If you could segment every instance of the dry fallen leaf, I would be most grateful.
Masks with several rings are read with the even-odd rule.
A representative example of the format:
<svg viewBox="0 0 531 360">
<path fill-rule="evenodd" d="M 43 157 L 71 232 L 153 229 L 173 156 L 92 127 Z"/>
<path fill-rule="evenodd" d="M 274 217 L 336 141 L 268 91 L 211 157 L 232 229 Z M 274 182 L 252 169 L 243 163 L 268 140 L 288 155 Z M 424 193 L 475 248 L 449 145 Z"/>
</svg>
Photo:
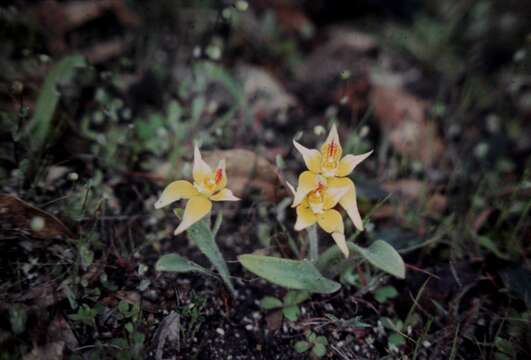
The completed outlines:
<svg viewBox="0 0 531 360">
<path fill-rule="evenodd" d="M 280 310 L 276 310 L 271 312 L 266 316 L 266 320 L 267 328 L 269 332 L 273 333 L 277 331 L 281 328 L 283 317 L 282 311 Z"/>
<path fill-rule="evenodd" d="M 330 102 L 336 102 L 345 96 L 350 97 L 346 100 L 352 104 L 356 112 L 365 104 L 368 92 L 367 85 L 370 71 L 374 64 L 374 55 L 378 50 L 376 42 L 370 35 L 342 26 L 337 26 L 326 30 L 327 40 L 317 47 L 302 65 L 298 67 L 296 75 L 301 85 L 300 94 L 313 104 L 322 104 L 328 106 Z M 347 81 L 341 79 L 341 74 L 345 74 L 349 73 Z M 345 90 L 345 86 L 352 87 Z"/>
<path fill-rule="evenodd" d="M 243 85 L 244 93 L 248 103 L 249 103 L 255 116 L 259 115 L 267 117 L 286 112 L 291 108 L 297 105 L 296 99 L 283 88 L 279 81 L 275 79 L 272 75 L 260 68 L 247 65 L 240 65 L 237 70 L 238 76 Z"/>
<path fill-rule="evenodd" d="M 154 341 L 152 343 L 156 344 L 156 348 L 155 359 L 159 360 L 163 359 L 164 355 L 164 348 L 176 348 L 180 351 L 180 317 L 178 313 L 172 312 L 164 318 L 161 322 L 155 333 L 154 337 Z"/>
<path fill-rule="evenodd" d="M 65 343 L 62 341 L 55 342 L 49 343 L 45 345 L 33 348 L 31 352 L 27 354 L 23 357 L 23 360 L 40 360 L 44 359 L 49 360 L 60 360 L 64 358 L 64 351 Z"/>
<path fill-rule="evenodd" d="M 394 148 L 398 152 L 412 159 L 419 160 L 427 167 L 434 166 L 437 161 L 442 157 L 445 147 L 437 132 L 435 124 L 427 120 L 425 114 L 429 104 L 400 89 L 380 86 L 375 86 L 372 90 L 370 96 L 370 102 L 373 106 L 376 117 L 380 126 Z"/>
<path fill-rule="evenodd" d="M 226 159 L 226 168 L 228 179 L 228 186 L 238 197 L 242 197 L 251 190 L 258 190 L 265 199 L 271 201 L 276 201 L 284 191 L 281 180 L 275 167 L 266 159 L 249 150 L 241 149 L 234 149 L 230 150 L 205 152 L 203 156 L 206 161 L 214 167 L 220 159 Z"/>
<path fill-rule="evenodd" d="M 32 237 L 42 239 L 49 239 L 58 237 L 69 238 L 75 238 L 73 234 L 59 219 L 52 215 L 27 203 L 15 196 L 4 194 L 0 194 L 0 224 L 2 224 L 4 230 L 10 230 L 14 232 L 20 232 L 31 235 Z"/>
<path fill-rule="evenodd" d="M 404 201 L 400 202 L 401 206 L 408 206 L 412 204 L 417 204 L 422 206 L 425 213 L 434 216 L 439 216 L 447 209 L 447 197 L 439 193 L 434 193 L 429 187 L 427 183 L 416 179 L 401 179 L 394 181 L 390 181 L 383 184 L 383 188 L 390 193 L 394 194 Z M 392 209 L 386 209 L 385 214 L 389 215 L 393 213 Z M 381 218 L 384 212 L 380 212 L 379 217 Z"/>
<path fill-rule="evenodd" d="M 68 350 L 72 351 L 79 347 L 79 343 L 68 321 L 59 313 L 52 321 L 48 327 L 48 332 L 47 330 L 48 338 L 48 342 L 64 342 Z"/>
<path fill-rule="evenodd" d="M 68 34 L 77 28 L 90 21 L 100 17 L 109 12 L 114 14 L 120 24 L 126 27 L 134 27 L 140 24 L 140 18 L 128 8 L 125 1 L 121 0 L 97 0 L 81 1 L 60 2 L 56 0 L 46 0 L 33 7 L 31 11 L 42 27 L 47 30 L 49 47 L 55 52 L 60 53 L 67 51 L 66 39 Z"/>
</svg>

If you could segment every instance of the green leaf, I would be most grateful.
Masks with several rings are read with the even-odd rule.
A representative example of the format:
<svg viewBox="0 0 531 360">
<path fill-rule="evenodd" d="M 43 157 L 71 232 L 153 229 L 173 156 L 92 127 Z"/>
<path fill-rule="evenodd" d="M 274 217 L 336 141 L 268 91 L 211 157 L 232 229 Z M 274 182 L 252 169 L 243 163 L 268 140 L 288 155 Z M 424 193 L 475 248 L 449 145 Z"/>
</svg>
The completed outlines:
<svg viewBox="0 0 531 360">
<path fill-rule="evenodd" d="M 72 55 L 65 58 L 51 69 L 45 80 L 38 97 L 35 107 L 33 117 L 28 125 L 28 129 L 31 140 L 32 151 L 35 152 L 41 149 L 46 142 L 52 125 L 53 116 L 59 100 L 60 95 L 57 89 L 57 84 L 65 82 L 72 78 L 77 68 L 85 66 L 85 61 L 83 57 L 79 55 Z"/>
<path fill-rule="evenodd" d="M 301 312 L 299 306 L 297 305 L 290 305 L 288 306 L 283 308 L 282 310 L 283 314 L 288 320 L 292 321 L 296 321 L 299 317 Z"/>
<path fill-rule="evenodd" d="M 318 336 L 316 337 L 314 342 L 317 344 L 328 345 L 328 341 L 326 337 L 324 336 Z"/>
<path fill-rule="evenodd" d="M 313 332 L 310 331 L 307 335 L 307 339 L 311 342 L 314 343 L 316 339 L 317 335 Z"/>
<path fill-rule="evenodd" d="M 132 333 L 134 329 L 133 326 L 134 325 L 130 322 L 129 322 L 127 323 L 126 323 L 124 327 L 125 327 L 126 330 L 130 333 Z"/>
<path fill-rule="evenodd" d="M 210 275 L 214 275 L 210 271 L 199 265 L 177 254 L 167 254 L 160 257 L 155 265 L 156 271 L 164 271 L 180 273 L 193 272 L 198 272 Z"/>
<path fill-rule="evenodd" d="M 283 304 L 282 305 L 282 301 L 275 297 L 267 296 L 260 300 L 260 305 L 263 309 L 268 310 L 279 308 L 281 308 Z"/>
<path fill-rule="evenodd" d="M 341 284 L 323 277 L 321 274 L 311 262 L 304 260 L 300 261 L 267 256 L 263 256 L 247 254 L 239 256 L 239 260 L 246 269 L 263 278 L 275 284 L 291 289 L 304 290 L 315 293 L 332 293 L 340 289 Z"/>
<path fill-rule="evenodd" d="M 305 291 L 288 291 L 283 300 L 284 305 L 290 305 L 299 304 L 305 301 L 310 297 L 309 293 Z"/>
<path fill-rule="evenodd" d="M 388 329 L 392 330 L 396 332 L 400 332 L 401 331 L 403 327 L 403 323 L 400 319 L 392 320 L 388 317 L 382 317 L 381 320 L 383 326 Z"/>
<path fill-rule="evenodd" d="M 295 351 L 299 353 L 303 353 L 309 350 L 311 345 L 309 342 L 305 341 L 299 341 L 295 343 L 294 347 Z"/>
<path fill-rule="evenodd" d="M 399 253 L 390 245 L 386 242 L 382 240 L 377 240 L 371 244 L 367 249 L 354 244 L 355 249 L 367 260 L 374 266 L 390 274 L 402 279 L 405 279 L 405 265 L 403 260 Z"/>
<path fill-rule="evenodd" d="M 374 291 L 374 297 L 379 303 L 383 303 L 389 299 L 394 298 L 399 294 L 393 286 L 384 286 Z"/>
<path fill-rule="evenodd" d="M 507 254 L 502 252 L 494 242 L 489 237 L 485 236 L 479 236 L 478 239 L 478 243 L 485 248 L 490 251 L 500 259 L 509 260 L 510 256 Z"/>
<path fill-rule="evenodd" d="M 326 347 L 325 345 L 317 343 L 318 344 L 315 344 L 312 351 L 314 354 L 315 355 L 320 358 L 326 355 L 327 352 Z"/>
<path fill-rule="evenodd" d="M 504 284 L 506 288 L 522 299 L 526 304 L 529 308 L 531 305 L 531 271 L 530 271 L 522 265 L 520 266 L 515 265 L 502 270 L 499 273 Z"/>
<path fill-rule="evenodd" d="M 393 345 L 397 347 L 399 347 L 405 344 L 405 338 L 401 335 L 397 333 L 394 333 L 390 335 L 388 339 L 388 343 L 389 345 Z"/>
<path fill-rule="evenodd" d="M 234 295 L 234 289 L 228 268 L 222 254 L 217 245 L 213 234 L 207 225 L 206 221 L 204 219 L 192 225 L 187 231 L 187 234 L 191 241 L 196 244 L 201 251 L 210 261 L 217 270 L 232 294 Z"/>
<path fill-rule="evenodd" d="M 79 249 L 79 251 L 81 262 L 81 266 L 83 270 L 87 270 L 89 266 L 93 263 L 94 255 L 93 251 L 91 251 L 87 244 L 82 244 Z"/>
<path fill-rule="evenodd" d="M 26 310 L 22 305 L 16 304 L 9 308 L 9 318 L 13 332 L 18 335 L 24 332 L 26 328 L 27 314 Z"/>
<path fill-rule="evenodd" d="M 506 354 L 512 354 L 515 347 L 515 345 L 511 342 L 501 337 L 497 336 L 495 339 L 494 343 L 498 351 L 499 351 Z"/>
<path fill-rule="evenodd" d="M 121 300 L 118 305 L 118 309 L 122 315 L 127 316 L 129 312 L 129 305 L 126 301 L 122 300 Z"/>
</svg>

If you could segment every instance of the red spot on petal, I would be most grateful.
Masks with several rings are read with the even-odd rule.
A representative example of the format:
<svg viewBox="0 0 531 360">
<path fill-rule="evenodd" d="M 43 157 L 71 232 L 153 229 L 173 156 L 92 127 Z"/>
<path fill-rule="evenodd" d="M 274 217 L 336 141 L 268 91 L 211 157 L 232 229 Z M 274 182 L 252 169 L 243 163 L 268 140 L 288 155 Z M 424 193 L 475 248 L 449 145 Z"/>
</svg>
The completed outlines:
<svg viewBox="0 0 531 360">
<path fill-rule="evenodd" d="M 215 174 L 215 179 L 214 179 L 216 184 L 218 184 L 222 181 L 223 175 L 223 170 L 221 168 L 217 168 Z"/>
<path fill-rule="evenodd" d="M 328 157 L 333 157 L 337 154 L 338 146 L 333 139 L 332 141 L 328 146 L 328 151 L 327 153 Z"/>
</svg>

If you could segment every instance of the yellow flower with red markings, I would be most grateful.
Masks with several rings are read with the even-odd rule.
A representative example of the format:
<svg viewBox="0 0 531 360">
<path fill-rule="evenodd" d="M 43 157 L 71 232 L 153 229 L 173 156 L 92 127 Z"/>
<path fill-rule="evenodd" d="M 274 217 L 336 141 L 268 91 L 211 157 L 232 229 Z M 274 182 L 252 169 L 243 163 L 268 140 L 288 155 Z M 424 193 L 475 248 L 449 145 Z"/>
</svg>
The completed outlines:
<svg viewBox="0 0 531 360">
<path fill-rule="evenodd" d="M 341 188 L 349 188 L 339 201 L 340 206 L 345 210 L 354 224 L 360 231 L 363 230 L 363 223 L 357 206 L 355 185 L 347 176 L 353 171 L 355 167 L 372 154 L 372 151 L 359 155 L 348 154 L 342 158 L 342 149 L 336 127 L 334 123 L 325 142 L 321 145 L 320 150 L 307 148 L 300 144 L 294 140 L 294 145 L 302 155 L 308 170 L 300 174 L 297 188 L 292 206 L 297 207 L 306 197 L 310 192 L 317 188 L 318 184 L 325 183 L 328 189 Z"/>
<path fill-rule="evenodd" d="M 155 208 L 159 209 L 182 199 L 188 199 L 185 209 L 182 221 L 174 232 L 177 235 L 183 232 L 210 212 L 212 207 L 212 201 L 236 201 L 240 200 L 230 190 L 226 188 L 227 183 L 227 179 L 225 167 L 225 161 L 221 160 L 213 172 L 211 168 L 202 158 L 197 145 L 194 150 L 193 177 L 193 183 L 183 180 L 174 181 L 167 186 L 163 191 L 160 197 L 155 204 Z"/>
<path fill-rule="evenodd" d="M 295 230 L 300 231 L 317 223 L 325 232 L 330 233 L 341 251 L 347 258 L 349 253 L 344 233 L 344 226 L 342 216 L 337 210 L 333 209 L 350 188 L 346 187 L 336 187 L 332 188 L 328 187 L 326 178 L 322 178 L 315 188 L 308 193 L 296 207 L 297 218 L 295 226 Z M 295 196 L 295 190 L 288 182 L 288 186 Z"/>
</svg>

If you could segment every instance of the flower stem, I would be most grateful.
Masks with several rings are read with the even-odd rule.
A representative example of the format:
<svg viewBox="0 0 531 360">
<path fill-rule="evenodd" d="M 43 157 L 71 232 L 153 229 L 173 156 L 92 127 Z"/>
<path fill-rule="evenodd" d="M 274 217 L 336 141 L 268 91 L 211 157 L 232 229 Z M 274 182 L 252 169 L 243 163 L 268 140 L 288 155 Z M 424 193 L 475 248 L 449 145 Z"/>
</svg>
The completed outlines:
<svg viewBox="0 0 531 360">
<path fill-rule="evenodd" d="M 319 254 L 319 247 L 318 240 L 317 229 L 315 225 L 313 225 L 308 228 L 307 232 L 308 232 L 309 254 L 310 261 L 315 262 L 318 260 Z"/>
</svg>

